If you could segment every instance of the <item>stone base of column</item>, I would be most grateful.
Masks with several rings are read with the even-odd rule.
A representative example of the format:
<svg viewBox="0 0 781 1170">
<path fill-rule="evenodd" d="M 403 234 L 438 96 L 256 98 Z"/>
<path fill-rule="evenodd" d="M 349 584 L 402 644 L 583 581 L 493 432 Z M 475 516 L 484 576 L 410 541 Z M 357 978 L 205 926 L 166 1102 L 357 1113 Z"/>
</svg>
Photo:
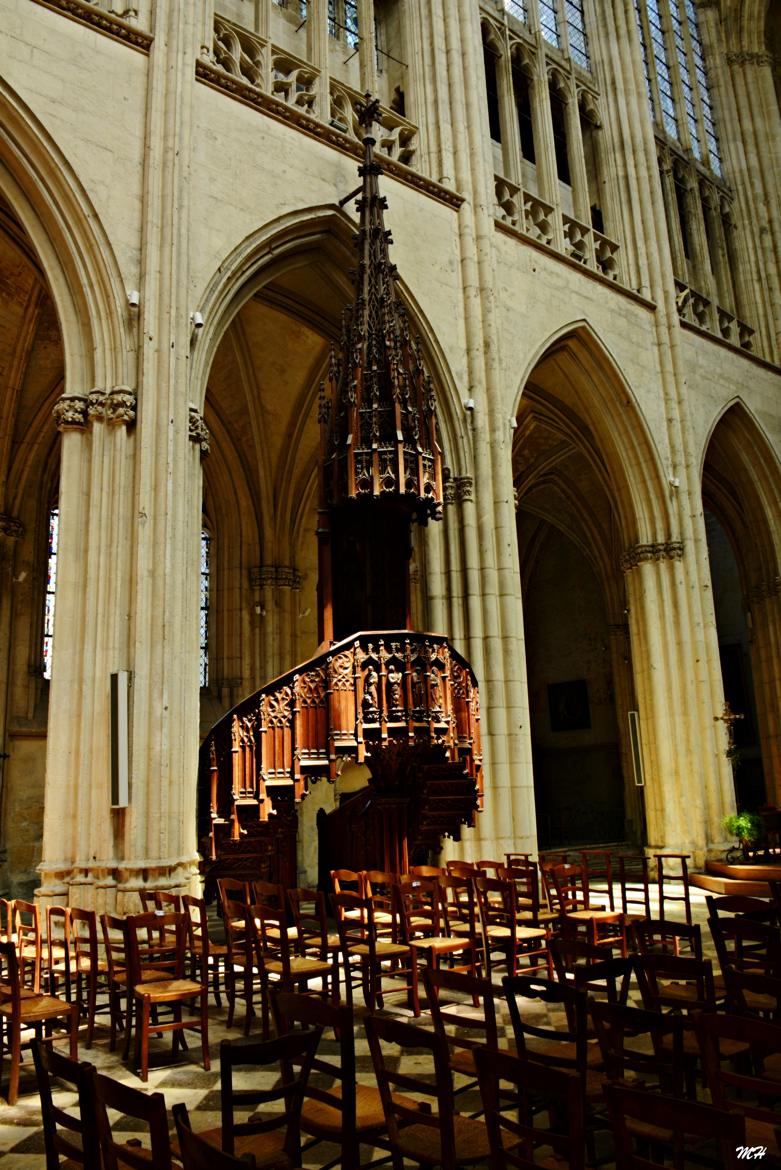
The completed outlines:
<svg viewBox="0 0 781 1170">
<path fill-rule="evenodd" d="M 36 902 L 43 908 L 50 905 L 70 905 L 102 913 L 106 912 L 121 915 L 142 912 L 139 891 L 160 889 L 172 893 L 201 895 L 202 883 L 199 873 L 199 858 L 195 856 L 186 860 L 176 859 L 132 862 L 132 864 L 79 866 L 42 863 L 39 867 L 42 883 L 35 893 Z"/>
</svg>

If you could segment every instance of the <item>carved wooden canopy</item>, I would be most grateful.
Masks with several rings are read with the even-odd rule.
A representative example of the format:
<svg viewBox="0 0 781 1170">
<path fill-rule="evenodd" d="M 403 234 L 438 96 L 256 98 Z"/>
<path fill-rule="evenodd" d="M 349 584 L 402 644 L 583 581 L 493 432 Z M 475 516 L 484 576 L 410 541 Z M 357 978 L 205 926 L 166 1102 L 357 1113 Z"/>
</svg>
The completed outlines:
<svg viewBox="0 0 781 1170">
<path fill-rule="evenodd" d="M 411 339 L 406 312 L 396 292 L 396 270 L 389 257 L 390 232 L 385 229 L 383 214 L 388 202 L 377 187 L 382 168 L 375 160 L 372 126 L 377 119 L 378 103 L 367 98 L 360 116 L 365 129 L 363 165 L 359 169 L 363 190 L 357 204 L 360 220 L 356 243 L 358 254 L 354 300 L 344 313 L 340 353 L 333 353 L 328 388 L 322 387 L 320 405 L 323 505 L 331 509 L 348 500 L 396 498 L 420 521 L 440 518 L 442 506 L 442 471 L 432 379 L 425 369 L 419 339 Z"/>
</svg>

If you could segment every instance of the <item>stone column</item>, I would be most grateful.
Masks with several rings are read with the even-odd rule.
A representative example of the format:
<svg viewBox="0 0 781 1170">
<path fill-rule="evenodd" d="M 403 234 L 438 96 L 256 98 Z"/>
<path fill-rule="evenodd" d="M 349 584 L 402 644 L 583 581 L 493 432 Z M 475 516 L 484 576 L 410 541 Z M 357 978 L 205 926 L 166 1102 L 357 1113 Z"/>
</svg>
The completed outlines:
<svg viewBox="0 0 781 1170">
<path fill-rule="evenodd" d="M 445 186 L 454 186 L 453 131 L 447 112 L 447 90 L 445 42 L 441 7 L 426 0 L 401 0 L 403 22 L 406 34 L 409 87 L 406 96 L 407 116 L 420 128 L 421 148 L 421 171 L 430 174 Z"/>
<path fill-rule="evenodd" d="M 118 845 L 118 907 L 136 907 L 138 887 L 145 883 L 182 890 L 197 883 L 195 806 L 199 728 L 199 638 L 200 538 L 202 497 L 201 454 L 209 440 L 197 411 L 190 407 L 189 371 L 191 347 L 198 342 L 190 321 L 195 309 L 189 289 L 190 164 L 193 130 L 194 67 L 199 45 L 200 11 L 197 5 L 158 0 L 148 70 L 147 107 L 147 151 L 142 196 L 143 231 L 139 392 L 138 458 L 134 487 L 135 540 L 132 639 L 131 784 L 130 803 Z"/>
<path fill-rule="evenodd" d="M 364 92 L 376 93 L 377 81 L 376 58 L 376 42 L 373 0 L 358 0 L 358 23 L 360 39 L 359 46 L 359 51 L 361 86 Z"/>
<path fill-rule="evenodd" d="M 307 11 L 307 58 L 320 72 L 315 85 L 316 99 L 313 114 L 327 124 L 330 120 L 330 85 L 329 62 L 328 5 L 328 0 L 309 0 Z"/>
<path fill-rule="evenodd" d="M 52 678 L 50 686 L 45 798 L 40 887 L 36 896 L 44 903 L 63 901 L 104 910 L 114 906 L 117 850 L 124 826 L 124 812 L 112 811 L 110 793 L 110 674 L 129 667 L 129 588 L 132 553 L 132 462 L 135 440 L 130 432 L 136 417 L 136 394 L 125 385 L 107 392 L 95 388 L 87 396 L 66 394 L 56 404 L 53 416 L 62 435 L 59 505 L 59 541 Z"/>
<path fill-rule="evenodd" d="M 626 575 L 635 687 L 640 721 L 640 737 L 645 776 L 645 802 L 649 851 L 662 849 L 692 853 L 695 865 L 702 863 L 707 846 L 722 841 L 721 816 L 735 804 L 731 773 L 724 755 L 723 734 L 716 720 L 721 711 L 704 712 L 695 676 L 688 674 L 681 650 L 691 644 L 692 632 L 686 605 L 681 605 L 681 595 L 690 592 L 682 542 L 662 541 L 632 546 L 621 558 Z M 706 764 L 720 756 L 720 766 L 714 770 Z"/>
</svg>

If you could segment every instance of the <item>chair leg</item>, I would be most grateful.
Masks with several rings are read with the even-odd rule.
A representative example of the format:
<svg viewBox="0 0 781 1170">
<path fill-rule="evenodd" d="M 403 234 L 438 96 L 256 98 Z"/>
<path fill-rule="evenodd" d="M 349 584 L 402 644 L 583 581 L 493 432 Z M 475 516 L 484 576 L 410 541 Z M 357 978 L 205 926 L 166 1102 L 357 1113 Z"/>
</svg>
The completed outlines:
<svg viewBox="0 0 781 1170">
<path fill-rule="evenodd" d="M 145 1083 L 148 1079 L 148 1059 L 150 1016 L 150 1000 L 145 997 L 136 1012 L 136 1063 L 138 1067 L 140 1058 L 140 1079 Z"/>
<path fill-rule="evenodd" d="M 205 986 L 201 995 L 201 1013 L 200 1011 L 201 1022 L 200 1026 L 201 1030 L 202 1055 L 205 1072 L 210 1070 L 210 1061 L 208 1031 L 208 990 Z"/>
<path fill-rule="evenodd" d="M 70 1018 L 69 1037 L 70 1043 L 69 1054 L 72 1061 L 78 1061 L 78 1029 L 80 1016 L 79 1011 L 78 1004 L 75 1002 L 70 1005 Z"/>
<path fill-rule="evenodd" d="M 15 1105 L 17 1100 L 20 1074 L 21 1050 L 21 1027 L 19 1021 L 8 1020 L 11 1062 L 7 1101 L 10 1107 Z"/>
</svg>

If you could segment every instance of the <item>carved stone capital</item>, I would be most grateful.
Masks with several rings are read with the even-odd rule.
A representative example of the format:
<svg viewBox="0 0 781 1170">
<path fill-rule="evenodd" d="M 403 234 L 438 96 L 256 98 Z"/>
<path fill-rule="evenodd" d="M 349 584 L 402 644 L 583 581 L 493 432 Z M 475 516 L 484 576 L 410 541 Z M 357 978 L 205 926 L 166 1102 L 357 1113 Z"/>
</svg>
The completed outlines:
<svg viewBox="0 0 781 1170">
<path fill-rule="evenodd" d="M 190 406 L 189 411 L 189 437 L 191 441 L 199 445 L 202 455 L 208 455 L 210 450 L 210 434 L 200 413 L 195 406 Z"/>
<path fill-rule="evenodd" d="M 302 574 L 292 566 L 267 565 L 250 568 L 250 586 L 255 589 L 270 588 L 284 588 L 299 590 L 302 585 Z"/>
<path fill-rule="evenodd" d="M 105 397 L 105 419 L 107 423 L 116 424 L 129 424 L 135 422 L 136 416 L 136 406 L 137 402 L 136 395 L 128 386 L 120 385 L 113 388 L 111 392 Z"/>
<path fill-rule="evenodd" d="M 451 478 L 443 481 L 443 502 L 445 506 L 454 505 L 456 501 L 456 488 L 454 480 Z"/>
<path fill-rule="evenodd" d="M 0 535 L 15 539 L 21 539 L 24 535 L 24 525 L 20 520 L 12 516 L 0 513 Z"/>
<path fill-rule="evenodd" d="M 622 556 L 620 562 L 622 571 L 626 572 L 644 563 L 651 562 L 660 562 L 666 560 L 683 560 L 684 546 L 682 541 L 668 541 L 666 542 L 653 542 L 637 544 L 627 549 Z"/>
<path fill-rule="evenodd" d="M 750 51 L 728 51 L 724 54 L 726 62 L 731 65 L 773 66 L 774 58 L 772 54 L 764 52 Z"/>
<path fill-rule="evenodd" d="M 763 602 L 781 596 L 781 577 L 775 575 L 775 577 L 754 583 L 749 590 L 749 598 L 752 603 Z"/>
<path fill-rule="evenodd" d="M 62 395 L 53 408 L 53 416 L 57 429 L 61 431 L 72 430 L 82 430 L 86 429 L 88 417 L 88 398 L 82 395 Z"/>
<path fill-rule="evenodd" d="M 469 476 L 460 476 L 455 479 L 456 495 L 459 502 L 471 501 L 473 498 L 473 478 Z"/>
<path fill-rule="evenodd" d="M 105 417 L 105 412 L 107 395 L 104 391 L 96 388 L 89 392 L 87 400 L 88 405 L 87 412 L 89 420 L 93 422 L 98 421 L 102 421 Z"/>
</svg>

